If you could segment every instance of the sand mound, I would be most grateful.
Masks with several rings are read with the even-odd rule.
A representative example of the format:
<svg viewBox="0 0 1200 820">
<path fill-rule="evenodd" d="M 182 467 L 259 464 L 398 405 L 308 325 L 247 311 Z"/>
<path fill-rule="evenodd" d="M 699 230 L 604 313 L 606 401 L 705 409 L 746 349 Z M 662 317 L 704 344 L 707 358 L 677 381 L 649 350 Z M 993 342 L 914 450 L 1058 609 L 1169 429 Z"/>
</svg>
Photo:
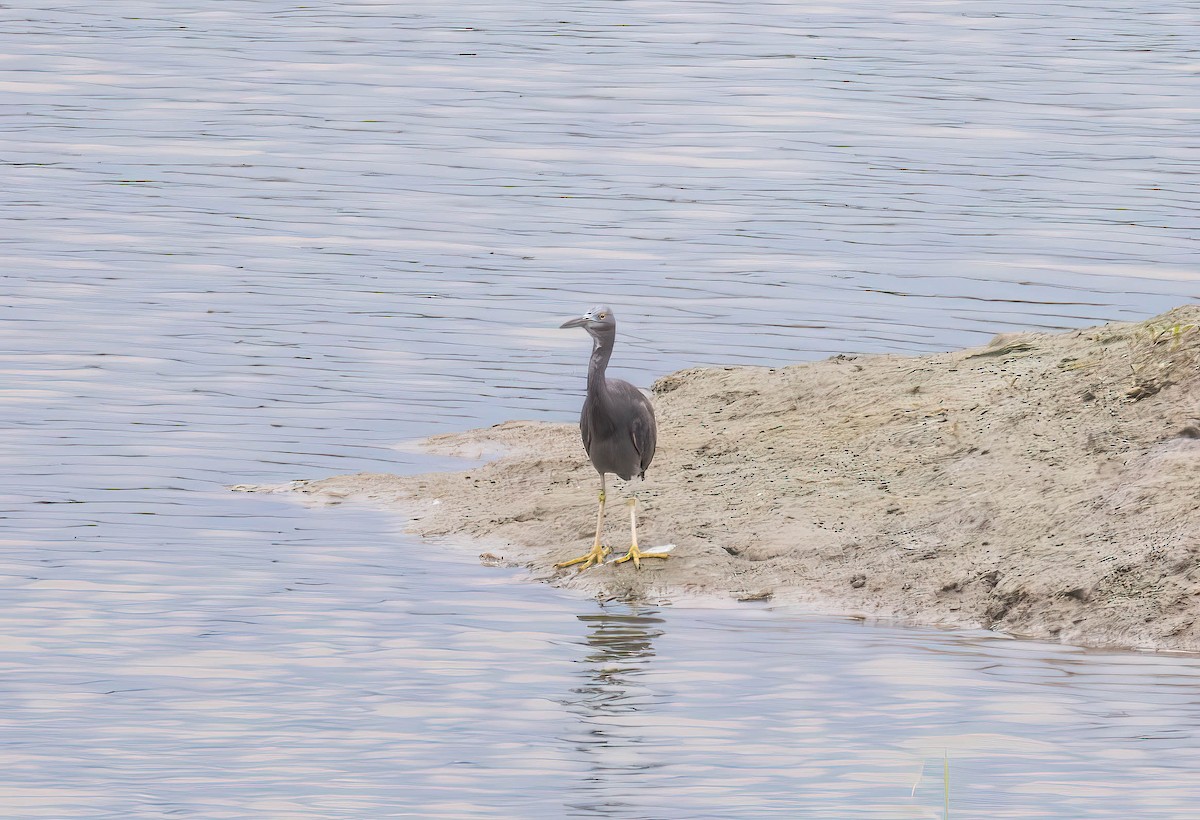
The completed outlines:
<svg viewBox="0 0 1200 820">
<path fill-rule="evenodd" d="M 1017 634 L 1089 644 L 1200 650 L 1200 306 L 1185 306 L 1141 324 L 1113 324 L 1062 334 L 1005 334 L 983 348 L 918 357 L 846 356 L 786 368 L 689 369 L 662 378 L 653 386 L 660 429 L 658 454 L 640 491 L 642 544 L 676 543 L 675 555 L 665 562 L 555 572 L 552 563 L 583 553 L 592 537 L 597 476 L 585 459 L 575 426 L 513 422 L 429 441 L 430 447 L 468 457 L 503 449 L 500 459 L 466 472 L 416 476 L 360 475 L 291 484 L 287 488 L 326 498 L 355 496 L 402 504 L 422 536 L 474 536 L 491 552 L 530 567 L 537 576 L 602 596 L 667 597 L 691 592 L 796 603 L 820 610 L 897 616 L 913 622 L 982 626 Z M 622 550 L 627 543 L 626 515 L 611 482 L 608 542 Z"/>
</svg>

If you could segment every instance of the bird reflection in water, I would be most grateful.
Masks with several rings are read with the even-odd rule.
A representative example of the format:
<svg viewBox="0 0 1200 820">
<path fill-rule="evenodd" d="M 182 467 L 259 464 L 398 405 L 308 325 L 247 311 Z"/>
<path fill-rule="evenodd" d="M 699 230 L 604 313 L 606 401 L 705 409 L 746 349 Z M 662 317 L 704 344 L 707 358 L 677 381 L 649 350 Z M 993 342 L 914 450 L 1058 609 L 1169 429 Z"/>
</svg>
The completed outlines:
<svg viewBox="0 0 1200 820">
<path fill-rule="evenodd" d="M 574 697 L 569 705 L 580 721 L 568 739 L 591 761 L 591 772 L 577 783 L 581 797 L 570 806 L 573 810 L 589 816 L 624 816 L 633 807 L 626 801 L 635 785 L 629 778 L 636 773 L 640 782 L 664 763 L 657 753 L 655 738 L 647 736 L 642 720 L 653 715 L 669 702 L 665 692 L 653 690 L 639 679 L 648 671 L 655 655 L 653 641 L 663 634 L 664 620 L 652 609 L 631 609 L 623 606 L 622 611 L 577 616 L 588 628 L 586 644 L 591 651 L 579 661 L 587 678 L 586 683 L 573 691 Z"/>
<path fill-rule="evenodd" d="M 653 609 L 625 614 L 605 613 L 578 616 L 590 629 L 585 641 L 593 650 L 584 660 L 590 667 L 592 682 L 578 691 L 591 694 L 606 708 L 622 708 L 633 710 L 644 704 L 631 691 L 637 688 L 636 677 L 644 671 L 649 659 L 654 656 L 652 640 L 664 633 L 660 627 L 664 622 Z"/>
</svg>

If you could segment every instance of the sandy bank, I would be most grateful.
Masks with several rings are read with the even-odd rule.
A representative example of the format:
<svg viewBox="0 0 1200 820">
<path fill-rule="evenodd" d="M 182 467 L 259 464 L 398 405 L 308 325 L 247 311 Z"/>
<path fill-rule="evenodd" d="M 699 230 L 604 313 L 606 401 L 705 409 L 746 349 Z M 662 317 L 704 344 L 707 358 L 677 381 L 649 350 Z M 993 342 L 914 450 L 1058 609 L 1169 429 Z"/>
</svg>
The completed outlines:
<svg viewBox="0 0 1200 820">
<path fill-rule="evenodd" d="M 365 474 L 288 485 L 288 489 L 330 499 L 354 496 L 403 505 L 422 536 L 473 536 L 490 552 L 529 567 L 536 576 L 601 596 L 668 597 L 689 592 L 805 604 L 813 609 L 897 616 L 915 623 L 972 625 L 1083 644 L 1200 650 L 1200 306 L 1185 306 L 1141 324 L 1113 324 L 1061 334 L 1022 333 L 998 337 L 987 347 L 919 357 L 843 357 L 787 367 L 686 370 L 662 378 L 653 386 L 660 429 L 658 454 L 640 491 L 642 545 L 676 543 L 675 556 L 663 562 L 555 572 L 552 563 L 583 553 L 591 540 L 597 477 L 583 454 L 576 426 L 514 422 L 429 441 L 434 449 L 471 456 L 501 447 L 505 456 L 466 472 L 403 477 Z M 625 507 L 611 502 L 606 542 L 622 550 L 627 544 Z"/>
</svg>

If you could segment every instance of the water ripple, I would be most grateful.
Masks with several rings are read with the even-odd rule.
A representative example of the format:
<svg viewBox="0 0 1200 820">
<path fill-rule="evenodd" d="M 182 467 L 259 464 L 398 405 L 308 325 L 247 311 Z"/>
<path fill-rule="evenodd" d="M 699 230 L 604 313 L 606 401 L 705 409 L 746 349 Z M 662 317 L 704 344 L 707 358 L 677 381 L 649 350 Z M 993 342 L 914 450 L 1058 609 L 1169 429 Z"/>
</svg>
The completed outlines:
<svg viewBox="0 0 1200 820">
<path fill-rule="evenodd" d="M 921 352 L 982 342 L 995 332 L 1139 318 L 1196 298 L 1195 29 L 1188 3 L 963 3 L 904 9 L 865 0 L 830 7 L 764 2 L 482 3 L 180 4 L 118 0 L 102 4 L 32 3 L 0 9 L 6 131 L 0 135 L 2 282 L 0 496 L 6 607 L 0 621 L 5 816 L 142 817 L 939 817 L 942 755 L 950 755 L 955 816 L 1190 818 L 1197 801 L 1195 659 L 1088 653 L 973 634 L 899 630 L 756 609 L 705 612 L 597 607 L 477 566 L 456 544 L 418 545 L 363 510 L 305 510 L 271 498 L 230 496 L 223 486 L 365 470 L 418 471 L 446 465 L 396 442 L 515 418 L 571 419 L 583 384 L 587 340 L 554 330 L 563 318 L 602 300 L 622 314 L 620 369 L 640 384 L 686 365 L 783 363 L 849 352 Z"/>
</svg>

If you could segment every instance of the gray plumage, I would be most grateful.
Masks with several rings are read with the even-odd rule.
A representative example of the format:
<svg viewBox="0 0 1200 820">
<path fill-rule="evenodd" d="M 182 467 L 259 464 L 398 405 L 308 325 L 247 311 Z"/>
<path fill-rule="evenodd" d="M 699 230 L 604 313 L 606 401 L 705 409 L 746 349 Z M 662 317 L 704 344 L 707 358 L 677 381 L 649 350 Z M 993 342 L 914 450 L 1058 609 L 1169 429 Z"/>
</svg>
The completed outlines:
<svg viewBox="0 0 1200 820">
<path fill-rule="evenodd" d="M 625 380 L 607 378 L 606 369 L 612 353 L 616 335 L 616 322 L 612 310 L 605 306 L 597 306 L 584 316 L 564 323 L 562 327 L 584 327 L 594 341 L 589 365 L 586 398 L 580 415 L 580 429 L 584 446 L 592 464 L 600 474 L 613 473 L 626 480 L 644 476 L 655 454 L 657 429 L 653 408 L 650 402 L 640 390 Z"/>
<path fill-rule="evenodd" d="M 607 378 L 606 373 L 616 336 L 616 321 L 611 309 L 605 306 L 597 306 L 583 316 L 564 323 L 562 327 L 584 327 L 593 339 L 593 348 L 589 365 L 586 397 L 580 417 L 580 429 L 585 449 L 600 478 L 595 539 L 589 553 L 557 564 L 558 569 L 581 564 L 581 570 L 604 563 L 611 549 L 602 545 L 602 539 L 606 498 L 606 473 L 613 473 L 628 481 L 636 477 L 644 477 L 655 453 L 657 431 L 653 408 L 648 398 L 632 385 L 622 380 Z M 630 519 L 630 549 L 625 555 L 612 561 L 617 565 L 631 560 L 638 569 L 643 558 L 667 558 L 669 549 L 641 552 L 637 539 L 636 495 L 628 499 Z"/>
</svg>

